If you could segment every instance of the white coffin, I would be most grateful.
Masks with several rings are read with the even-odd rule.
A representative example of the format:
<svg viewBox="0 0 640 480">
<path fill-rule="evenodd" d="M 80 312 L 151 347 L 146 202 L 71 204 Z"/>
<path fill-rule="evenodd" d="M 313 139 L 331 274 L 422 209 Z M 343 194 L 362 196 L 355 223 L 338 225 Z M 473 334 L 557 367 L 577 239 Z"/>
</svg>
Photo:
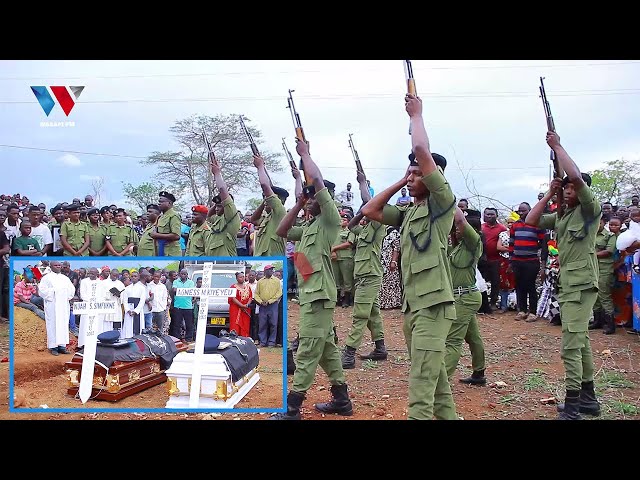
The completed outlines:
<svg viewBox="0 0 640 480">
<path fill-rule="evenodd" d="M 198 409 L 231 409 L 250 391 L 260 378 L 256 368 L 252 369 L 248 374 L 234 383 L 230 372 L 222 355 L 216 354 L 204 354 L 201 361 L 201 384 Z M 174 357 L 171 367 L 165 371 L 167 378 L 167 388 L 170 397 L 165 408 L 189 408 L 190 389 L 195 357 L 194 353 L 181 352 Z"/>
</svg>

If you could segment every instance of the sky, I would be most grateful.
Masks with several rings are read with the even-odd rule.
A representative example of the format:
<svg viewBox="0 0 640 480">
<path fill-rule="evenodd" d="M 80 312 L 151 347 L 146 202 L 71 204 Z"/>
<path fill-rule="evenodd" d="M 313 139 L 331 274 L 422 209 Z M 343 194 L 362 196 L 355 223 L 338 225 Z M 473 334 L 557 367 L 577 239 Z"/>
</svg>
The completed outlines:
<svg viewBox="0 0 640 480">
<path fill-rule="evenodd" d="M 347 142 L 351 132 L 364 169 L 376 193 L 398 180 L 406 171 L 411 145 L 404 102 L 406 84 L 401 60 L 359 61 L 224 61 L 0 61 L 0 161 L 4 168 L 0 177 L 0 193 L 24 193 L 35 203 L 44 202 L 49 206 L 91 193 L 91 179 L 105 177 L 102 204 L 125 205 L 122 181 L 136 184 L 154 180 L 155 170 L 137 163 L 152 152 L 178 149 L 169 129 L 178 120 L 194 115 L 243 114 L 263 133 L 263 150 L 281 153 L 283 136 L 296 159 L 293 126 L 286 105 L 288 89 L 294 89 L 294 99 L 314 158 L 325 178 L 334 182 L 338 194 L 350 181 L 357 193 L 355 166 Z M 458 199 L 478 194 L 495 199 L 472 201 L 473 207 L 516 205 L 524 200 L 534 205 L 539 191 L 544 191 L 549 174 L 549 149 L 545 142 L 546 124 L 537 86 L 542 75 L 561 143 L 584 172 L 601 167 L 606 161 L 618 159 L 640 160 L 640 62 L 624 60 L 597 61 L 545 60 L 447 61 L 412 60 L 413 70 L 432 149 L 448 159 L 447 177 Z M 68 119 L 57 104 L 47 118 L 29 87 L 33 85 L 85 85 Z M 283 174 L 270 174 L 274 182 L 292 192 L 285 206 L 292 207 L 294 182 L 287 168 Z M 41 128 L 42 122 L 74 121 L 75 127 Z M 238 209 L 245 212 L 245 201 L 257 193 L 237 196 Z"/>
</svg>

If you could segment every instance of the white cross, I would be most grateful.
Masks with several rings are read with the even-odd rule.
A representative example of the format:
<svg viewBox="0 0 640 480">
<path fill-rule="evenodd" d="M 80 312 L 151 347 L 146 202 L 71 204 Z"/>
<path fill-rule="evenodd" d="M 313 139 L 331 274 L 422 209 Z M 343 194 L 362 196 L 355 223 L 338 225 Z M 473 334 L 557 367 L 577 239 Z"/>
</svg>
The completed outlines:
<svg viewBox="0 0 640 480">
<path fill-rule="evenodd" d="M 176 288 L 176 297 L 184 296 L 200 298 L 199 312 L 197 322 L 195 348 L 189 402 L 189 408 L 198 408 L 200 397 L 200 388 L 202 373 L 201 366 L 204 353 L 204 345 L 206 330 L 206 324 L 208 316 L 208 304 L 210 298 L 221 297 L 235 297 L 237 290 L 230 288 L 210 288 L 213 269 L 213 262 L 206 262 L 203 266 L 202 288 Z"/>
<path fill-rule="evenodd" d="M 90 398 L 92 389 L 95 358 L 98 332 L 97 328 L 98 318 L 97 314 L 113 314 L 117 312 L 119 308 L 116 301 L 96 301 L 96 295 L 99 284 L 95 283 L 92 286 L 92 291 L 91 300 L 87 302 L 73 302 L 73 313 L 78 315 L 83 314 L 88 315 L 88 320 L 80 327 L 85 329 L 84 338 L 85 340 L 83 352 L 83 357 L 79 390 L 79 397 L 83 404 Z"/>
</svg>

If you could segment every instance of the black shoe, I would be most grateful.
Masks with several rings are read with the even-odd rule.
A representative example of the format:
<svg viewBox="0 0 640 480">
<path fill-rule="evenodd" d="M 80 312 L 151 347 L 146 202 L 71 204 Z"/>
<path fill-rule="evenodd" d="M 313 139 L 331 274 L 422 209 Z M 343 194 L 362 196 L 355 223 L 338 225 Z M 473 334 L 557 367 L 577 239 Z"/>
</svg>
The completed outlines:
<svg viewBox="0 0 640 480">
<path fill-rule="evenodd" d="M 601 408 L 595 394 L 593 381 L 589 382 L 584 382 L 581 384 L 581 388 L 579 396 L 579 412 L 585 414 L 595 416 L 599 416 L 601 412 Z M 566 406 L 562 403 L 557 406 L 557 412 L 563 412 Z"/>
<path fill-rule="evenodd" d="M 603 329 L 603 333 L 607 335 L 614 334 L 616 329 L 615 321 L 612 314 L 606 313 L 604 313 L 603 316 L 604 325 Z"/>
<path fill-rule="evenodd" d="M 593 322 L 589 322 L 588 329 L 591 330 L 601 328 L 605 325 L 604 312 L 603 310 L 596 310 L 598 311 L 594 311 L 594 317 Z"/>
<path fill-rule="evenodd" d="M 350 306 L 351 302 L 351 292 L 345 292 L 344 296 L 342 297 L 342 301 L 341 306 L 344 308 L 346 308 Z"/>
<path fill-rule="evenodd" d="M 295 373 L 296 367 L 292 349 L 288 349 L 287 352 L 287 375 L 292 375 Z"/>
<path fill-rule="evenodd" d="M 341 360 L 343 369 L 355 369 L 355 355 L 356 349 L 350 346 L 346 346 L 342 353 L 342 357 Z"/>
<path fill-rule="evenodd" d="M 463 379 L 459 379 L 459 382 L 466 384 L 477 385 L 486 385 L 486 378 L 484 374 L 485 369 L 477 371 L 473 371 L 471 376 Z"/>
<path fill-rule="evenodd" d="M 50 348 L 49 350 L 52 355 L 57 356 L 59 355 L 58 349 L 56 348 Z"/>
<path fill-rule="evenodd" d="M 375 340 L 375 346 L 374 350 L 370 353 L 366 355 L 360 355 L 359 357 L 364 360 L 368 359 L 377 361 L 386 360 L 388 356 L 388 352 L 387 351 L 383 340 Z"/>
<path fill-rule="evenodd" d="M 268 420 L 301 420 L 300 410 L 302 403 L 305 398 L 305 394 L 296 392 L 294 391 L 290 391 L 287 397 L 287 412 L 283 413 L 278 413 L 268 418 Z"/>
<path fill-rule="evenodd" d="M 334 324 L 333 328 L 334 336 L 334 343 L 337 345 L 339 342 L 337 331 L 337 330 Z"/>
<path fill-rule="evenodd" d="M 580 411 L 579 413 L 580 403 L 580 391 L 571 391 L 567 390 L 566 395 L 565 402 L 562 411 L 559 413 L 558 418 L 560 420 L 581 420 Z"/>
<path fill-rule="evenodd" d="M 57 349 L 59 353 L 64 354 L 69 354 L 72 353 L 68 350 L 67 350 L 65 346 L 58 346 Z"/>
<path fill-rule="evenodd" d="M 323 413 L 330 414 L 337 414 L 345 416 L 351 416 L 353 413 L 353 407 L 347 392 L 347 384 L 340 385 L 332 385 L 330 390 L 332 395 L 332 401 L 325 403 L 319 403 L 314 405 L 317 410 Z"/>
</svg>

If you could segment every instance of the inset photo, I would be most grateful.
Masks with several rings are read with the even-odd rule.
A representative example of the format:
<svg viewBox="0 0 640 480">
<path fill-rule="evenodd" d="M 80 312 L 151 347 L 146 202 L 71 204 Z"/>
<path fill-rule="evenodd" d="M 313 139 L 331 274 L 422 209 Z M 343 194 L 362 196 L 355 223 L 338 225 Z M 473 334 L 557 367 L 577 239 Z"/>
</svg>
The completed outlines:
<svg viewBox="0 0 640 480">
<path fill-rule="evenodd" d="M 222 411 L 274 413 L 283 411 L 286 388 L 286 323 L 286 290 L 282 283 L 287 274 L 286 258 L 196 257 L 75 257 L 32 257 L 10 259 L 10 285 L 14 300 L 10 315 L 10 384 L 11 412 L 114 412 Z"/>
</svg>

